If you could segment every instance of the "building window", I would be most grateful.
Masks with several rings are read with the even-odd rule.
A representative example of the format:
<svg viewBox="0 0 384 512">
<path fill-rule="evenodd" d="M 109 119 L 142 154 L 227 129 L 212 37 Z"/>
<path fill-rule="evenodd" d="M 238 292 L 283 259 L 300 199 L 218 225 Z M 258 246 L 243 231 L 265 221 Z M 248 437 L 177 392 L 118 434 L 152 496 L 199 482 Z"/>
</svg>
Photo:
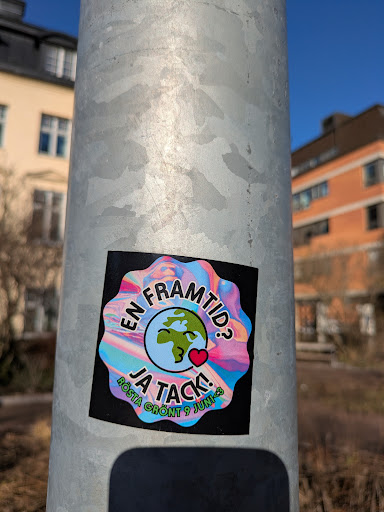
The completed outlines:
<svg viewBox="0 0 384 512">
<path fill-rule="evenodd" d="M 70 127 L 70 120 L 42 114 L 41 125 L 39 147 L 39 153 L 45 154 L 53 156 L 66 157 L 68 152 L 68 147 Z"/>
<path fill-rule="evenodd" d="M 359 315 L 359 321 L 360 333 L 364 335 L 372 336 L 376 335 L 376 323 L 375 306 L 370 303 L 361 304 L 356 306 L 357 311 Z"/>
<path fill-rule="evenodd" d="M 383 268 L 384 264 L 384 248 L 382 247 L 378 248 L 372 249 L 368 251 L 368 262 L 370 266 L 374 267 Z"/>
<path fill-rule="evenodd" d="M 328 218 L 324 220 L 298 228 L 293 229 L 293 244 L 295 248 L 302 245 L 308 245 L 313 237 L 324 235 L 329 233 L 329 223 Z"/>
<path fill-rule="evenodd" d="M 6 121 L 7 107 L 3 105 L 0 105 L 0 147 L 3 147 L 4 143 L 4 138 Z"/>
<path fill-rule="evenodd" d="M 299 340 L 302 341 L 316 341 L 317 337 L 316 333 L 317 329 L 317 313 L 316 309 L 317 304 L 313 301 L 301 301 L 296 303 L 295 311 L 296 315 L 296 328 Z"/>
<path fill-rule="evenodd" d="M 58 307 L 58 297 L 56 289 L 52 288 L 47 290 L 39 289 L 27 289 L 25 296 L 25 306 L 24 329 L 25 332 L 46 332 L 55 331 L 57 327 Z"/>
<path fill-rule="evenodd" d="M 56 242 L 63 241 L 65 216 L 65 198 L 64 194 L 50 191 L 35 190 L 33 200 L 33 212 L 31 228 L 31 239 L 46 242 Z"/>
<path fill-rule="evenodd" d="M 367 207 L 367 230 L 371 230 L 379 228 L 384 227 L 384 203 L 380 203 Z"/>
<path fill-rule="evenodd" d="M 379 159 L 364 166 L 364 185 L 367 187 L 377 184 L 384 181 L 384 159 Z"/>
<path fill-rule="evenodd" d="M 62 48 L 51 46 L 47 48 L 46 54 L 45 67 L 47 72 L 60 78 L 64 78 L 69 79 L 73 81 L 75 80 L 76 72 L 77 55 L 76 52 Z"/>
<path fill-rule="evenodd" d="M 324 197 L 328 195 L 328 183 L 329 182 L 325 181 L 305 190 L 293 195 L 293 212 L 303 210 L 309 208 L 311 202 L 317 199 Z"/>
<path fill-rule="evenodd" d="M 303 162 L 300 164 L 292 168 L 291 173 L 292 177 L 295 177 L 328 161 L 338 155 L 339 151 L 337 147 L 333 147 L 324 152 Z"/>
<path fill-rule="evenodd" d="M 301 282 L 303 278 L 303 268 L 302 264 L 298 262 L 294 262 L 294 278 L 295 282 Z"/>
</svg>

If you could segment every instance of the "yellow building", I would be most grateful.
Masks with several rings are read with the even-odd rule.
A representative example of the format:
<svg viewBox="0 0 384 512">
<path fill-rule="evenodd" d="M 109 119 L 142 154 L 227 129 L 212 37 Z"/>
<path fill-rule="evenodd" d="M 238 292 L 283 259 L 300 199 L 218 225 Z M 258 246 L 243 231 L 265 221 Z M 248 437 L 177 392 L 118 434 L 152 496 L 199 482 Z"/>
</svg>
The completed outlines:
<svg viewBox="0 0 384 512">
<path fill-rule="evenodd" d="M 76 38 L 23 23 L 25 2 L 18 0 L 1 0 L 0 5 L 0 166 L 4 169 L 11 169 L 20 190 L 17 202 L 18 213 L 29 216 L 31 223 L 31 239 L 34 243 L 61 247 L 64 233 L 65 211 L 69 164 L 69 154 L 74 96 L 74 84 L 76 65 Z M 18 314 L 17 323 L 19 331 L 32 332 L 55 331 L 58 296 L 57 285 L 49 289 L 35 288 L 26 288 Z"/>
</svg>

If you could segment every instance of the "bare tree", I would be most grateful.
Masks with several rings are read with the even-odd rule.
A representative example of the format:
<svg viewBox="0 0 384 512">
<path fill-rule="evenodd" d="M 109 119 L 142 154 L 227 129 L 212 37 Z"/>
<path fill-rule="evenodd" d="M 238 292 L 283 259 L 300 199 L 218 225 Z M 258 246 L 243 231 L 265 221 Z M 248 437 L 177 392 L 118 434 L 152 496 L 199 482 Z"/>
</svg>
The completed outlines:
<svg viewBox="0 0 384 512">
<path fill-rule="evenodd" d="M 24 314 L 24 295 L 27 287 L 43 289 L 53 285 L 61 268 L 62 247 L 58 245 L 47 245 L 31 239 L 30 235 L 32 203 L 31 198 L 31 192 L 27 185 L 25 176 L 18 175 L 10 168 L 0 166 L 0 382 L 4 384 L 10 378 L 12 373 L 20 362 L 20 344 L 17 340 L 18 329 L 17 318 Z"/>
</svg>

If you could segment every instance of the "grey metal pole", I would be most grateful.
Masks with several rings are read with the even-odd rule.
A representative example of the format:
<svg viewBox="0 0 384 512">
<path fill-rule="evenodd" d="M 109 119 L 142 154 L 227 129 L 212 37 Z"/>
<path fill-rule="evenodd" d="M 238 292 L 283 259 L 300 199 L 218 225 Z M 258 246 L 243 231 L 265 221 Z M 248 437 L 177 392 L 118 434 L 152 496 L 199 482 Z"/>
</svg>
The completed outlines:
<svg viewBox="0 0 384 512">
<path fill-rule="evenodd" d="M 109 0 L 82 0 L 74 121 L 65 246 L 65 264 L 57 350 L 47 511 L 52 512 L 135 510 L 182 510 L 249 510 L 298 511 L 298 488 L 293 279 L 291 236 L 291 191 L 285 0 Z"/>
</svg>

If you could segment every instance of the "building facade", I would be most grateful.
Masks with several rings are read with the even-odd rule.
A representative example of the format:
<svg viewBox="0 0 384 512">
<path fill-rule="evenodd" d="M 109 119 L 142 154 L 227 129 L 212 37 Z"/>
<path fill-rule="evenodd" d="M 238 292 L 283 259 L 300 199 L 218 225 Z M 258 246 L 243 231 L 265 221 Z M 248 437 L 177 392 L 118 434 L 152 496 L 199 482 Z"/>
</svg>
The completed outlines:
<svg viewBox="0 0 384 512">
<path fill-rule="evenodd" d="M 384 106 L 377 105 L 354 117 L 341 114 L 336 114 L 324 120 L 322 125 L 323 133 L 315 140 L 292 153 L 292 186 L 293 236 L 295 271 L 296 327 L 298 341 L 324 341 L 328 335 L 351 333 L 376 337 L 382 330 L 383 300 L 384 284 L 383 280 L 384 210 Z"/>
<path fill-rule="evenodd" d="M 19 191 L 17 202 L 12 214 L 29 220 L 29 238 L 32 250 L 38 246 L 55 247 L 61 250 L 64 232 L 66 198 L 69 164 L 69 156 L 74 95 L 74 84 L 76 69 L 76 54 L 77 40 L 70 36 L 27 24 L 23 20 L 25 2 L 18 0 L 1 0 L 0 5 L 0 167 L 3 172 L 12 170 L 14 185 Z M 19 302 L 15 320 L 19 333 L 54 331 L 56 327 L 59 279 L 57 275 L 47 290 L 42 286 L 26 286 Z"/>
</svg>

